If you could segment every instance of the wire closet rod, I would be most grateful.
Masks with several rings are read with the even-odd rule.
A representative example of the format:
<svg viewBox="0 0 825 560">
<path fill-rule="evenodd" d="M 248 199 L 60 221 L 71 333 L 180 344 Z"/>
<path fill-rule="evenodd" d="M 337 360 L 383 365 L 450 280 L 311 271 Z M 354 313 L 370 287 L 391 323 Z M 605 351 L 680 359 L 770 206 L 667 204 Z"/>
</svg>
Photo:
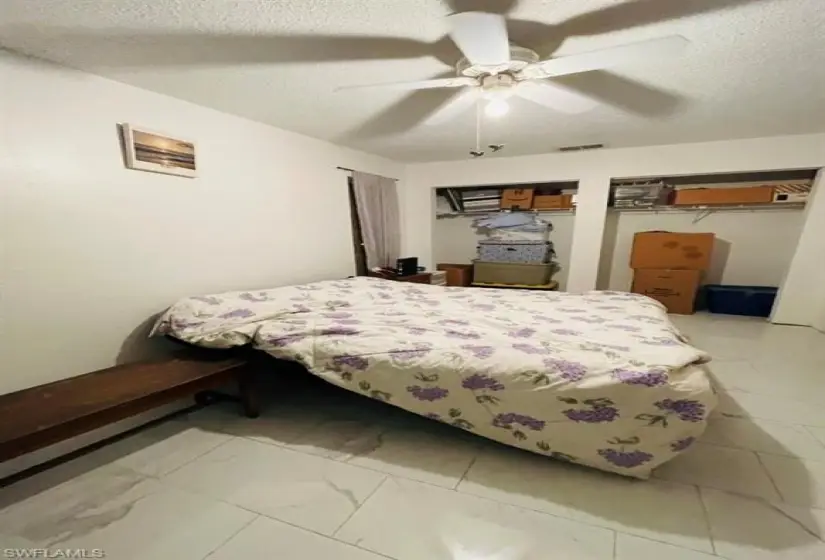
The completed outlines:
<svg viewBox="0 0 825 560">
<path fill-rule="evenodd" d="M 345 171 L 350 173 L 355 171 L 354 169 L 338 166 L 337 165 L 336 169 Z M 393 181 L 397 181 L 400 179 L 389 177 L 386 178 L 393 180 Z"/>
</svg>

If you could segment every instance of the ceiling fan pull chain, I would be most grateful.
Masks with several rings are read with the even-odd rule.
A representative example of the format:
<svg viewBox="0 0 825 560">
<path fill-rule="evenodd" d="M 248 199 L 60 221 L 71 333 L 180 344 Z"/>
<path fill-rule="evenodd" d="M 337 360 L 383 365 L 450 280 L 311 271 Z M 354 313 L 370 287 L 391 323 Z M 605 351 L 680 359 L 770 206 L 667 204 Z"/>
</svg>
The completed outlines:
<svg viewBox="0 0 825 560">
<path fill-rule="evenodd" d="M 481 125 L 482 121 L 481 114 L 481 100 L 479 99 L 476 104 L 476 151 L 481 151 Z"/>
<path fill-rule="evenodd" d="M 470 151 L 470 155 L 475 158 L 480 157 L 484 155 L 484 151 L 481 150 L 481 124 L 482 120 L 481 113 L 481 99 L 479 98 L 476 103 L 476 145 L 475 149 Z"/>
</svg>

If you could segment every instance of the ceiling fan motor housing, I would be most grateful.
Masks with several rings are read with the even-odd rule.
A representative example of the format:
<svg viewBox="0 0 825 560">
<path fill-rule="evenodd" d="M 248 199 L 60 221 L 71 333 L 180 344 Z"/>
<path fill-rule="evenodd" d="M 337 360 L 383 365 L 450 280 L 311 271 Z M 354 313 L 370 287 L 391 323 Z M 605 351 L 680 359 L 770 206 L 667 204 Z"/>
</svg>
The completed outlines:
<svg viewBox="0 0 825 560">
<path fill-rule="evenodd" d="M 506 73 L 492 75 L 480 77 L 480 84 L 482 89 L 483 95 L 486 99 L 503 99 L 508 97 L 512 94 L 513 88 L 517 83 L 512 74 Z"/>
<path fill-rule="evenodd" d="M 462 58 L 456 65 L 456 72 L 458 76 L 463 76 L 477 78 L 505 73 L 514 74 L 521 71 L 531 64 L 538 62 L 540 58 L 536 52 L 530 49 L 510 44 L 510 61 L 504 64 L 492 66 L 471 64 L 466 58 Z"/>
</svg>

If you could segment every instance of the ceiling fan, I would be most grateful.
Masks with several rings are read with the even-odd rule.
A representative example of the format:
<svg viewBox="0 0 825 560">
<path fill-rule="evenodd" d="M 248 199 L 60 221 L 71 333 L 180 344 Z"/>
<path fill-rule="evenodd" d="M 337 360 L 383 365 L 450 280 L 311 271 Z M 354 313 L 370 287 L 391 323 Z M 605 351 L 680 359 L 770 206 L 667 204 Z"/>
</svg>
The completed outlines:
<svg viewBox="0 0 825 560">
<path fill-rule="evenodd" d="M 438 124 L 454 117 L 478 103 L 484 103 L 486 116 L 499 117 L 509 112 L 508 98 L 515 96 L 561 112 L 580 113 L 593 108 L 598 102 L 594 99 L 552 81 L 555 77 L 611 68 L 625 64 L 643 62 L 676 55 L 683 51 L 689 43 L 684 37 L 676 35 L 643 41 L 586 53 L 544 60 L 533 50 L 510 43 L 504 16 L 496 13 L 470 11 L 447 16 L 450 37 L 464 56 L 455 65 L 456 77 L 416 81 L 347 86 L 338 87 L 336 91 L 379 88 L 414 90 L 454 88 L 458 93 L 425 120 L 425 124 Z"/>
<path fill-rule="evenodd" d="M 552 51 L 568 38 L 594 36 L 619 30 L 627 30 L 772 0 L 612 0 L 605 6 L 552 23 L 513 17 L 520 0 L 440 0 L 453 15 L 447 16 L 449 35 L 433 41 L 382 35 L 255 32 L 232 30 L 209 32 L 197 29 L 156 29 L 141 27 L 87 27 L 40 21 L 41 17 L 0 22 L 0 45 L 35 56 L 98 72 L 108 69 L 209 68 L 221 66 L 280 65 L 431 58 L 446 65 L 449 71 L 424 81 L 338 88 L 381 87 L 405 91 L 409 94 L 341 135 L 340 140 L 400 134 L 419 126 L 448 121 L 481 102 L 491 114 L 507 112 L 508 98 L 520 97 L 561 112 L 580 113 L 602 102 L 642 116 L 667 114 L 679 101 L 679 95 L 612 73 L 609 69 L 673 54 L 687 46 L 687 40 L 677 35 L 587 53 L 541 60 L 536 51 L 510 43 L 511 36 L 543 53 Z M 279 3 L 259 3 L 253 4 L 277 16 Z M 464 56 L 456 64 L 456 45 Z"/>
</svg>

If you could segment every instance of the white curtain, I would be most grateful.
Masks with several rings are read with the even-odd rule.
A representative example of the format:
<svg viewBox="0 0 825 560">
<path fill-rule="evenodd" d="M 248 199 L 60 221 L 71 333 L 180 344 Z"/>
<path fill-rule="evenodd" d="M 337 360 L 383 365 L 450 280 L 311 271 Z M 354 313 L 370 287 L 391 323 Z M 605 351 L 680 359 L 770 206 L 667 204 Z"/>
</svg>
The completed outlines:
<svg viewBox="0 0 825 560">
<path fill-rule="evenodd" d="M 396 182 L 392 179 L 361 172 L 353 171 L 353 184 L 357 210 L 363 236 L 368 268 L 381 267 L 395 268 L 396 261 L 400 255 L 400 223 L 398 196 Z"/>
</svg>

